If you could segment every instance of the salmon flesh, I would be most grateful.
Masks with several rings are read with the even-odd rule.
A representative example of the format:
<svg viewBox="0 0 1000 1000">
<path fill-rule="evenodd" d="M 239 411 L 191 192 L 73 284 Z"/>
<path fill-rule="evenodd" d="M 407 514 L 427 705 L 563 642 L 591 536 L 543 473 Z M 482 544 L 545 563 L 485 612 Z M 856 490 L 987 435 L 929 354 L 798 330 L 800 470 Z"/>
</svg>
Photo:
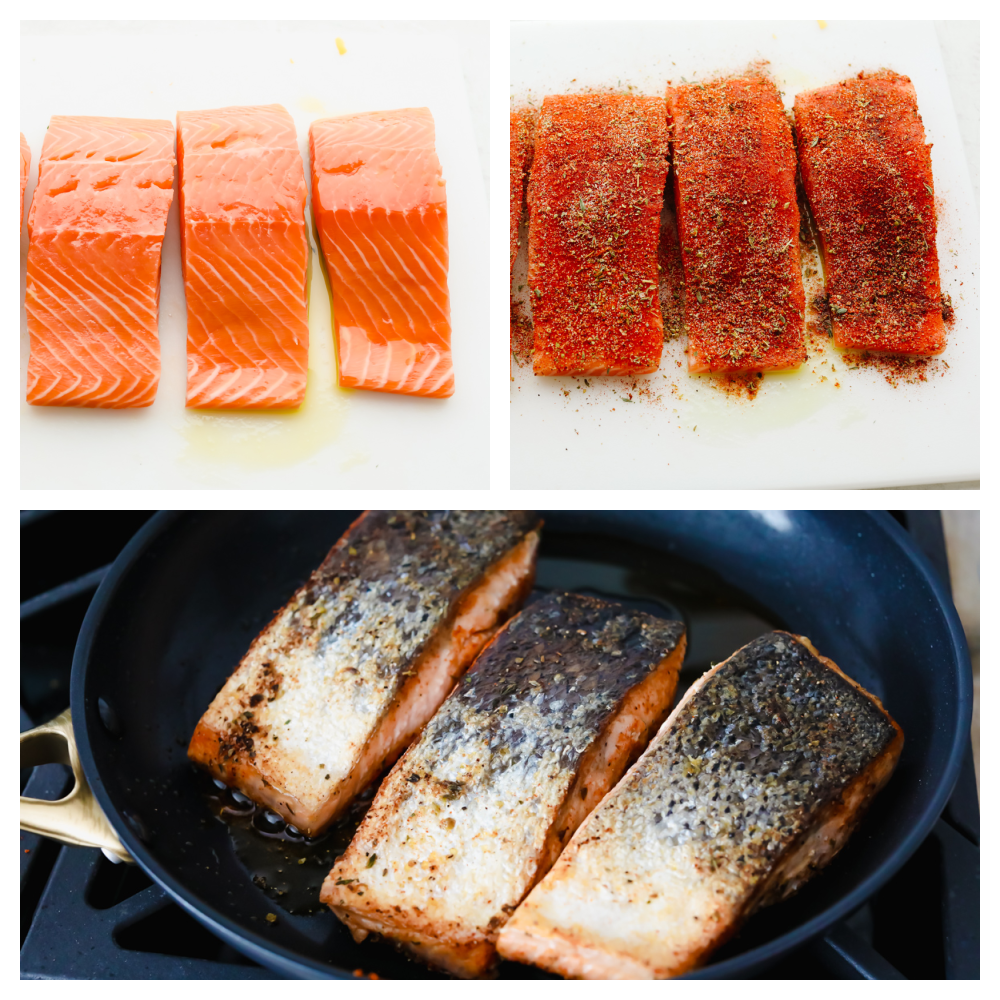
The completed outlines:
<svg viewBox="0 0 1000 1000">
<path fill-rule="evenodd" d="M 796 159 L 791 130 L 776 84 L 764 75 L 749 75 L 669 88 L 666 98 L 672 133 L 673 172 L 679 237 L 684 271 L 684 314 L 688 337 L 688 366 L 690 372 L 740 372 L 793 368 L 805 361 L 804 300 L 799 242 L 800 221 L 796 193 Z"/>
<path fill-rule="evenodd" d="M 518 609 L 532 587 L 540 521 L 528 511 L 377 512 L 364 513 L 345 533 L 318 568 L 256 640 L 200 720 L 189 745 L 188 756 L 220 780 L 276 812 L 301 831 L 313 837 L 335 820 L 353 798 L 398 757 L 435 711 L 500 624 Z"/>
<path fill-rule="evenodd" d="M 332 293 L 340 386 L 422 396 L 447 397 L 454 393 L 448 272 L 449 260 L 445 182 L 436 150 L 434 120 L 428 108 L 411 108 L 382 112 L 362 113 L 314 121 L 310 128 L 314 216 Z"/>
<path fill-rule="evenodd" d="M 324 883 L 321 897 L 360 941 L 372 931 L 385 935 L 419 957 L 460 977 L 483 976 L 494 966 L 497 933 L 531 887 L 545 874 L 581 821 L 626 770 L 670 707 L 685 647 L 684 626 L 589 597 L 555 593 L 529 606 L 497 635 L 383 783 L 346 853 L 340 857 Z"/>
<path fill-rule="evenodd" d="M 172 195 L 174 167 L 173 128 L 169 121 L 121 118 L 53 116 L 39 156 L 39 173 L 28 217 L 29 244 L 25 304 L 30 343 L 26 400 L 35 405 L 121 408 L 150 406 L 155 399 L 160 371 L 158 316 L 161 252 Z"/>
<path fill-rule="evenodd" d="M 285 108 L 277 104 L 182 112 L 177 114 L 183 275 L 187 308 L 187 406 L 210 408 L 283 408 L 300 406 L 305 396 L 308 350 L 307 270 L 309 253 L 305 216 L 306 190 L 304 170 L 292 118 Z"/>
<path fill-rule="evenodd" d="M 553 95 L 544 98 L 535 137 L 534 159 L 528 190 L 530 224 L 528 278 L 534 323 L 534 374 L 539 375 L 627 375 L 656 371 L 662 354 L 663 328 L 658 296 L 657 248 L 668 152 L 664 99 L 617 94 Z"/>
<path fill-rule="evenodd" d="M 872 798 L 889 779 L 903 746 L 903 733 L 877 700 L 816 651 L 808 639 L 774 631 L 757 639 L 703 675 L 685 695 L 641 758 L 581 827 L 548 875 L 534 889 L 499 935 L 499 953 L 506 958 L 535 964 L 567 977 L 601 979 L 659 979 L 677 976 L 700 965 L 756 908 L 791 895 L 842 848 Z"/>
<path fill-rule="evenodd" d="M 874 350 L 907 355 L 933 355 L 945 349 L 945 339 L 936 239 L 936 219 L 931 159 L 911 79 L 885 69 L 796 96 L 794 105 L 798 147 L 803 184 L 817 228 L 823 260 L 835 342 L 839 347 Z"/>
</svg>

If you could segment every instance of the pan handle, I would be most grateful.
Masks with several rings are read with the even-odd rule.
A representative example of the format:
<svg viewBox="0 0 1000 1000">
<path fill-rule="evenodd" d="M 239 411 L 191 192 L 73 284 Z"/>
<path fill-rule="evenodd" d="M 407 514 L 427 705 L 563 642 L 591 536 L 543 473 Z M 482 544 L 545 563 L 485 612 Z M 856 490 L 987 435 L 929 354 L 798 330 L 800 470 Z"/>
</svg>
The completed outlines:
<svg viewBox="0 0 1000 1000">
<path fill-rule="evenodd" d="M 50 763 L 69 764 L 74 774 L 74 786 L 66 796 L 56 802 L 20 796 L 20 829 L 49 837 L 71 845 L 97 847 L 114 863 L 134 861 L 122 845 L 116 833 L 102 811 L 85 778 L 77 750 L 70 713 L 69 708 L 53 720 L 20 735 L 20 767 L 24 768 Z"/>
</svg>

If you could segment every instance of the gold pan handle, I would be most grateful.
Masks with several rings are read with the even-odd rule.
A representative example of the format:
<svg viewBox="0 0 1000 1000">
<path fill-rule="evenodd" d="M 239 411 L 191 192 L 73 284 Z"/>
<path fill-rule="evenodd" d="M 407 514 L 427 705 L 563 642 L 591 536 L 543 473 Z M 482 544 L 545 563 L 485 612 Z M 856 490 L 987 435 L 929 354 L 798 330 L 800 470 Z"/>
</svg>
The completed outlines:
<svg viewBox="0 0 1000 1000">
<path fill-rule="evenodd" d="M 50 763 L 61 763 L 71 766 L 75 781 L 72 790 L 62 799 L 50 801 L 20 796 L 20 829 L 50 837 L 71 845 L 97 847 L 111 860 L 117 863 L 134 861 L 122 845 L 116 833 L 102 811 L 86 781 L 78 755 L 70 713 L 69 708 L 53 720 L 20 735 L 20 767 L 25 768 Z"/>
</svg>

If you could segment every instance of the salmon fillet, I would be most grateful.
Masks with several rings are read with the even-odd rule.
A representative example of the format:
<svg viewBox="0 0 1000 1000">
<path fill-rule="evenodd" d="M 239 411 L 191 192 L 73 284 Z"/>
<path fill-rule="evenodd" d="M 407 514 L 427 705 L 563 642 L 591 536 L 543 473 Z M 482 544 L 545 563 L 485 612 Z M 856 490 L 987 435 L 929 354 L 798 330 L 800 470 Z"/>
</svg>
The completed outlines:
<svg viewBox="0 0 1000 1000">
<path fill-rule="evenodd" d="M 804 189 L 818 230 L 835 341 L 838 346 L 912 355 L 940 354 L 945 345 L 936 239 L 936 221 L 930 153 L 911 80 L 886 69 L 796 96 L 794 105 L 799 158 Z"/>
<path fill-rule="evenodd" d="M 544 875 L 578 825 L 635 758 L 671 705 L 685 646 L 684 625 L 628 610 L 620 605 L 574 594 L 555 594 L 533 604 L 500 631 L 382 785 L 346 853 L 340 857 L 324 883 L 321 897 L 360 941 L 372 930 L 387 936 L 421 958 L 466 979 L 486 974 L 494 963 L 496 935 L 529 889 Z"/>
<path fill-rule="evenodd" d="M 340 386 L 433 397 L 448 397 L 454 393 L 448 277 L 448 243 L 445 183 L 435 148 L 434 120 L 428 108 L 412 108 L 323 119 L 310 126 L 314 215 L 332 292 Z"/>
<path fill-rule="evenodd" d="M 28 178 L 31 158 L 30 149 L 24 134 L 20 132 L 20 206 L 19 225 L 23 231 L 23 203 L 24 193 Z"/>
<path fill-rule="evenodd" d="M 260 635 L 200 720 L 191 740 L 187 755 L 216 778 L 273 810 L 304 833 L 314 837 L 337 818 L 356 795 L 396 759 L 435 711 L 498 626 L 521 606 L 533 583 L 540 520 L 531 512 L 477 511 L 416 512 L 380 511 L 366 513 L 353 524 L 314 573 Z"/>
<path fill-rule="evenodd" d="M 309 253 L 305 216 L 306 192 L 304 171 L 292 118 L 280 104 L 179 112 L 177 116 L 180 188 L 182 258 L 187 306 L 187 406 L 211 408 L 279 408 L 300 406 L 305 394 L 308 352 L 307 270 Z"/>
<path fill-rule="evenodd" d="M 660 98 L 613 94 L 545 96 L 538 122 L 528 198 L 530 222 L 528 279 L 534 322 L 534 374 L 539 375 L 624 375 L 656 371 L 662 354 L 663 330 L 658 300 L 657 249 L 662 198 L 667 170 L 667 139 L 664 101 Z"/>
<path fill-rule="evenodd" d="M 510 112 L 510 261 L 511 273 L 519 246 L 518 233 L 524 209 L 525 183 L 533 155 L 533 137 L 536 120 L 536 114 L 532 111 L 524 109 Z"/>
<path fill-rule="evenodd" d="M 791 130 L 775 82 L 760 74 L 668 88 L 667 103 L 671 127 L 676 209 L 685 283 L 684 317 L 688 335 L 688 365 L 691 372 L 733 372 L 794 368 L 807 359 L 804 338 L 804 295 L 799 244 L 799 213 L 796 196 L 796 162 Z"/>
<path fill-rule="evenodd" d="M 154 402 L 159 376 L 158 308 L 161 250 L 173 188 L 173 129 L 169 121 L 96 117 L 53 116 L 39 158 L 39 175 L 28 217 L 29 244 L 25 303 L 31 351 L 28 365 L 27 400 L 31 404 L 111 408 L 146 407 Z"/>
<path fill-rule="evenodd" d="M 774 631 L 752 642 L 704 674 L 684 696 L 641 758 L 581 827 L 547 877 L 531 893 L 500 934 L 499 954 L 577 979 L 673 978 L 700 965 L 757 908 L 791 895 L 842 848 L 870 802 L 891 775 L 903 746 L 903 733 L 877 700 L 816 651 L 807 638 Z"/>
</svg>

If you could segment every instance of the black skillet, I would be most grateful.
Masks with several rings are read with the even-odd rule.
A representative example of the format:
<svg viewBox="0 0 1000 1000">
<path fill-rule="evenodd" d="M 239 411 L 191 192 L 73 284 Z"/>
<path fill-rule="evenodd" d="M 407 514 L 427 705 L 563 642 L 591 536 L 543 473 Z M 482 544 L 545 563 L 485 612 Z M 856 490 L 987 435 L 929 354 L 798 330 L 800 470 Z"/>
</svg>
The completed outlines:
<svg viewBox="0 0 1000 1000">
<path fill-rule="evenodd" d="M 805 635 L 883 701 L 905 730 L 906 745 L 896 773 L 851 841 L 831 867 L 791 900 L 758 913 L 696 978 L 741 977 L 758 971 L 856 909 L 902 865 L 924 838 L 951 794 L 971 718 L 971 668 L 958 616 L 930 566 L 892 519 L 880 512 L 547 512 L 539 565 L 538 588 L 563 587 L 603 594 L 687 618 L 690 647 L 681 689 L 704 669 L 773 625 Z M 73 665 L 70 699 L 82 768 L 101 806 L 131 857 L 197 919 L 251 959 L 288 976 L 346 978 L 358 967 L 386 978 L 424 978 L 435 974 L 403 958 L 385 943 L 356 943 L 329 912 L 297 917 L 286 913 L 254 885 L 233 850 L 227 827 L 212 816 L 205 798 L 212 785 L 186 761 L 185 746 L 198 718 L 259 630 L 325 554 L 356 512 L 214 512 L 156 515 L 125 548 L 98 591 L 81 630 Z M 539 977 L 534 969 L 504 962 L 501 978 Z"/>
</svg>

